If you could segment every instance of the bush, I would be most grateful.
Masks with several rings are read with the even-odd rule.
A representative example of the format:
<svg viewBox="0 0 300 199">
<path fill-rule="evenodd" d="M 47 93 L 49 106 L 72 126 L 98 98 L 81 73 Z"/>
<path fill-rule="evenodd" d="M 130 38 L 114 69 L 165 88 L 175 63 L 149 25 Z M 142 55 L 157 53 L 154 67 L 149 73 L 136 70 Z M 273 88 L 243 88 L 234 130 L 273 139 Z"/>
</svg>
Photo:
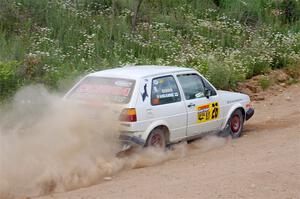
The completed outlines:
<svg viewBox="0 0 300 199">
<path fill-rule="evenodd" d="M 285 69 L 286 73 L 294 79 L 299 79 L 300 77 L 300 62 L 299 62 L 292 64 L 288 65 Z"/>
<path fill-rule="evenodd" d="M 152 64 L 186 66 L 195 68 L 215 84 L 217 88 L 227 89 L 235 86 L 236 82 L 267 72 L 271 69 L 282 68 L 295 63 L 300 60 L 300 22 L 297 17 L 292 18 L 292 23 L 283 24 L 281 20 L 284 8 L 277 3 L 272 1 L 256 0 L 235 1 L 233 0 L 215 1 L 193 0 L 189 1 L 167 0 L 143 1 L 140 12 L 136 32 L 131 32 L 131 23 L 134 1 L 86 0 L 72 1 L 22 0 L 0 1 L 0 47 L 0 62 L 5 63 L 22 63 L 22 73 L 10 78 L 15 78 L 22 83 L 32 82 L 43 83 L 49 87 L 57 89 L 61 80 L 72 77 L 78 74 L 129 64 Z M 7 95 L 8 90 L 1 89 L 2 95 Z M 299 2 L 294 9 L 300 9 Z M 296 14 L 293 10 L 292 17 Z"/>
<path fill-rule="evenodd" d="M 260 85 L 263 90 L 266 90 L 271 84 L 271 82 L 269 78 L 265 76 L 262 76 L 259 81 Z"/>
<path fill-rule="evenodd" d="M 20 67 L 20 63 L 15 61 L 10 61 L 12 62 L 0 62 L 0 99 L 2 98 L 11 96 L 15 91 L 23 85 L 24 81 L 22 77 L 20 76 L 19 71 Z"/>
<path fill-rule="evenodd" d="M 221 63 L 217 63 L 211 62 L 209 65 L 207 74 L 206 75 L 210 82 L 216 87 L 220 89 L 227 89 L 230 87 L 231 81 L 231 72 L 227 65 L 222 65 Z"/>
</svg>

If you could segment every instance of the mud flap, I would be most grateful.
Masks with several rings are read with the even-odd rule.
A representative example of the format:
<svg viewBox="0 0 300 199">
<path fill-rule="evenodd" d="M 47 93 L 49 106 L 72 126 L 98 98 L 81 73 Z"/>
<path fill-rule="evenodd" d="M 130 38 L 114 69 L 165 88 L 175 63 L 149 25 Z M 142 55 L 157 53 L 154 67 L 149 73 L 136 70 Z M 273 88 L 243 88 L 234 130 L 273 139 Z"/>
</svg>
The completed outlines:
<svg viewBox="0 0 300 199">
<path fill-rule="evenodd" d="M 218 136 L 223 137 L 228 137 L 230 134 L 230 127 L 229 123 L 227 123 L 224 129 L 217 133 Z"/>
<path fill-rule="evenodd" d="M 116 157 L 120 158 L 127 157 L 141 150 L 142 148 L 141 146 L 135 145 L 128 145 L 124 147 L 122 147 L 124 148 L 120 151 L 116 153 Z"/>
<path fill-rule="evenodd" d="M 115 155 L 118 157 L 125 157 L 140 150 L 144 147 L 145 143 L 146 142 L 142 139 L 138 137 L 134 136 L 127 135 L 123 134 L 122 136 L 121 134 L 119 138 L 121 146 L 121 150 Z"/>
</svg>

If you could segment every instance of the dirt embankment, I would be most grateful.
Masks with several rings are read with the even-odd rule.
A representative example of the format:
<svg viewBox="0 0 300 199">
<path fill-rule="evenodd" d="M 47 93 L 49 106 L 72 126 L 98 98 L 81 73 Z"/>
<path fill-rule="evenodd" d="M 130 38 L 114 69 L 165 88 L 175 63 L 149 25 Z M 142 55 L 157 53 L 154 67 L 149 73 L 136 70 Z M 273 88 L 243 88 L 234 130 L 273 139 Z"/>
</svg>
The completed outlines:
<svg viewBox="0 0 300 199">
<path fill-rule="evenodd" d="M 200 198 L 284 198 L 295 199 L 300 197 L 300 146 L 300 84 L 289 86 L 284 92 L 279 92 L 271 96 L 265 95 L 265 100 L 253 103 L 256 111 L 254 117 L 246 123 L 244 136 L 236 140 L 213 138 L 207 138 L 186 146 L 182 145 L 182 150 L 177 150 L 183 155 L 153 167 L 149 167 L 127 170 L 114 176 L 108 181 L 103 182 L 97 185 L 69 192 L 53 194 L 40 199 L 61 198 L 70 198 L 74 199 L 89 198 Z"/>
</svg>

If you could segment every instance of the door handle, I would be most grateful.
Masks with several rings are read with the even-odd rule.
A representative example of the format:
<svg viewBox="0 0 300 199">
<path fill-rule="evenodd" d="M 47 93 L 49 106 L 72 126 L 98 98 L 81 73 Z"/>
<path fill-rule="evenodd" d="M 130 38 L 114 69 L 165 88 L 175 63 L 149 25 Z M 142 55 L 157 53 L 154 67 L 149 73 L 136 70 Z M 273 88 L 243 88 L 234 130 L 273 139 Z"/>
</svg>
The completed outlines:
<svg viewBox="0 0 300 199">
<path fill-rule="evenodd" d="M 196 105 L 193 103 L 191 103 L 186 107 L 191 108 L 189 107 L 194 107 Z"/>
</svg>

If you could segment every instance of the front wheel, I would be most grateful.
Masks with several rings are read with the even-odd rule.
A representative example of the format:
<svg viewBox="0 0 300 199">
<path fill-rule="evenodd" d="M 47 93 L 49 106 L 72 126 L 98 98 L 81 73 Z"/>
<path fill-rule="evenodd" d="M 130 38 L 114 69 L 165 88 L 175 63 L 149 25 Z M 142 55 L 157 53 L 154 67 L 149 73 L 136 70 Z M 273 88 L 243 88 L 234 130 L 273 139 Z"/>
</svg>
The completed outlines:
<svg viewBox="0 0 300 199">
<path fill-rule="evenodd" d="M 153 130 L 152 131 L 149 136 L 146 143 L 146 147 L 150 147 L 148 146 L 160 148 L 164 149 L 166 146 L 166 141 L 164 133 L 162 129 L 157 128 Z"/>
<path fill-rule="evenodd" d="M 229 123 L 230 129 L 230 133 L 233 138 L 237 138 L 241 136 L 242 134 L 243 126 L 244 122 L 244 118 L 242 113 L 240 109 L 236 109 L 231 116 Z"/>
<path fill-rule="evenodd" d="M 227 123 L 225 128 L 219 135 L 223 137 L 229 135 L 233 136 L 231 137 L 233 138 L 237 138 L 241 136 L 242 134 L 243 127 L 244 123 L 244 118 L 241 110 L 240 109 L 236 109 L 232 114 Z"/>
</svg>

